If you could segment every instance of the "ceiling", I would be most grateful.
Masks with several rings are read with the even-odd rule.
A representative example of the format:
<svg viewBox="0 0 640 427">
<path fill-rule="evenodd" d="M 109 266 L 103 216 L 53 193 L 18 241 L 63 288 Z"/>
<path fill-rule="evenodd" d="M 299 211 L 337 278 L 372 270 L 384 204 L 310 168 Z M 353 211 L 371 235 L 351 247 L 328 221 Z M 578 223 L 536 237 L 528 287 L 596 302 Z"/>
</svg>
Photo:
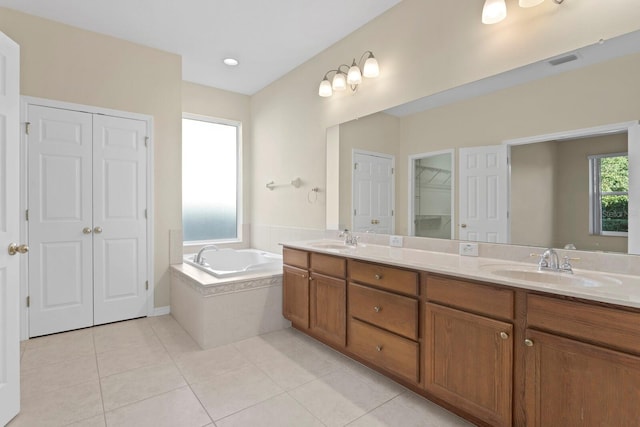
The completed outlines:
<svg viewBox="0 0 640 427">
<path fill-rule="evenodd" d="M 248 95 L 255 93 L 392 7 L 402 0 L 202 0 L 108 0 L 98 1 L 76 0 L 0 0 L 0 7 L 6 7 L 59 22 L 181 55 L 183 79 L 189 81 Z M 237 58 L 239 65 L 232 68 L 221 63 L 225 57 Z"/>
</svg>

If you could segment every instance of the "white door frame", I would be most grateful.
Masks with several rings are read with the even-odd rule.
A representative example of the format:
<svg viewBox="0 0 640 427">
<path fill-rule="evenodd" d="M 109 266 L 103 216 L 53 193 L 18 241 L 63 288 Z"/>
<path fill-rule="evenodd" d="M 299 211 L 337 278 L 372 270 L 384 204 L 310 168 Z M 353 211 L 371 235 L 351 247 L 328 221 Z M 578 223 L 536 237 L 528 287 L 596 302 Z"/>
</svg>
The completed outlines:
<svg viewBox="0 0 640 427">
<path fill-rule="evenodd" d="M 355 162 L 355 158 L 357 154 L 373 156 L 390 159 L 393 172 L 391 178 L 391 208 L 392 212 L 391 225 L 391 234 L 395 234 L 395 219 L 396 215 L 395 204 L 395 155 L 359 149 L 352 149 L 351 160 L 351 202 L 350 213 L 352 229 L 355 229 L 354 200 L 354 192 L 356 179 L 353 170 L 353 165 Z"/>
<path fill-rule="evenodd" d="M 507 146 L 507 155 L 510 166 L 511 146 L 551 141 L 557 141 L 620 133 L 626 132 L 629 163 L 629 193 L 637 196 L 633 198 L 629 197 L 629 217 L 628 254 L 640 254 L 640 176 L 634 175 L 631 164 L 635 165 L 637 171 L 640 167 L 640 121 L 635 121 L 624 122 L 587 128 L 585 128 L 506 140 L 502 143 Z M 510 187 L 509 185 L 507 202 L 510 207 L 511 200 Z M 508 182 L 511 182 L 511 167 L 508 171 Z M 511 221 L 509 217 L 509 231 L 511 228 Z"/>
<path fill-rule="evenodd" d="M 146 131 L 148 136 L 147 161 L 147 192 L 146 196 L 147 208 L 147 276 L 150 286 L 147 295 L 147 316 L 153 316 L 155 311 L 154 300 L 155 281 L 154 276 L 154 233 L 154 196 L 153 137 L 153 116 L 128 112 L 41 98 L 26 96 L 21 96 L 21 151 L 20 194 L 21 204 L 20 235 L 21 241 L 28 241 L 28 224 L 24 214 L 27 208 L 28 184 L 27 174 L 28 170 L 28 162 L 26 140 L 26 122 L 28 122 L 28 105 L 34 105 L 92 113 L 138 120 L 146 122 Z M 20 289 L 21 298 L 20 309 L 20 327 L 21 341 L 29 338 L 29 326 L 28 309 L 26 305 L 26 298 L 28 294 L 28 264 L 24 262 L 21 270 Z"/>
<path fill-rule="evenodd" d="M 455 188 L 456 182 L 455 178 L 456 174 L 455 161 L 455 149 L 443 150 L 409 155 L 408 162 L 408 199 L 409 203 L 408 210 L 408 236 L 415 236 L 415 225 L 414 221 L 415 211 L 415 169 L 413 164 L 415 160 L 444 154 L 451 154 L 451 239 L 455 239 L 456 228 L 454 214 L 455 216 Z"/>
</svg>

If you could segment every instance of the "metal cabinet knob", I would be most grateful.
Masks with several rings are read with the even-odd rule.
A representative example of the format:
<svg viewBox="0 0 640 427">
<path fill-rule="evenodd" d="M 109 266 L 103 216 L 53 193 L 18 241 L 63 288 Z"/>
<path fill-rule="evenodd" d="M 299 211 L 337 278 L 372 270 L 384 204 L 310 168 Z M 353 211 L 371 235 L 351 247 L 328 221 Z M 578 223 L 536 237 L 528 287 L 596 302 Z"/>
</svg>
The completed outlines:
<svg viewBox="0 0 640 427">
<path fill-rule="evenodd" d="M 103 229 L 100 227 L 98 226 L 94 228 L 94 233 L 98 234 L 102 233 Z"/>
<path fill-rule="evenodd" d="M 377 345 L 376 348 L 377 351 L 380 352 L 382 351 L 383 347 L 382 345 Z"/>
<path fill-rule="evenodd" d="M 8 254 L 12 256 L 18 253 L 23 254 L 27 253 L 29 251 L 29 247 L 26 244 L 18 245 L 14 243 L 11 243 L 8 248 Z"/>
<path fill-rule="evenodd" d="M 382 275 L 380 274 L 375 274 L 374 276 L 376 280 L 380 280 L 382 277 Z"/>
<path fill-rule="evenodd" d="M 529 339 L 525 339 L 524 342 L 526 346 L 531 347 L 534 345 L 533 341 Z"/>
<path fill-rule="evenodd" d="M 90 234 L 92 230 L 90 227 L 86 227 L 84 228 L 83 228 L 82 232 L 85 234 Z"/>
<path fill-rule="evenodd" d="M 380 312 L 382 309 L 382 307 L 378 306 L 374 306 L 373 308 L 376 313 Z"/>
<path fill-rule="evenodd" d="M 500 334 L 499 334 L 501 339 L 506 340 L 509 338 L 509 334 L 508 334 L 505 332 L 500 332 Z"/>
</svg>

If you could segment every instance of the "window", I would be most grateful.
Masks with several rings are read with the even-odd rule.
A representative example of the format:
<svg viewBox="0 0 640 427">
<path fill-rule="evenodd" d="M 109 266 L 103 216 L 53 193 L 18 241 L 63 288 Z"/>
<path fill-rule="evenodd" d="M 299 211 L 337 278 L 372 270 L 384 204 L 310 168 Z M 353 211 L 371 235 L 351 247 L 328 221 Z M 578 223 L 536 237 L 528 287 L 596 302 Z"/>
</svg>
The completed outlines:
<svg viewBox="0 0 640 427">
<path fill-rule="evenodd" d="M 599 235 L 626 236 L 628 232 L 628 192 L 629 188 L 628 169 L 628 153 L 617 153 L 615 154 L 589 156 L 591 185 L 590 198 L 591 226 L 591 234 Z"/>
<path fill-rule="evenodd" d="M 207 118 L 188 116 L 184 115 L 182 122 L 182 173 L 183 239 L 185 243 L 198 243 L 228 240 L 238 240 L 239 215 L 238 206 L 239 146 L 240 124 Z"/>
</svg>

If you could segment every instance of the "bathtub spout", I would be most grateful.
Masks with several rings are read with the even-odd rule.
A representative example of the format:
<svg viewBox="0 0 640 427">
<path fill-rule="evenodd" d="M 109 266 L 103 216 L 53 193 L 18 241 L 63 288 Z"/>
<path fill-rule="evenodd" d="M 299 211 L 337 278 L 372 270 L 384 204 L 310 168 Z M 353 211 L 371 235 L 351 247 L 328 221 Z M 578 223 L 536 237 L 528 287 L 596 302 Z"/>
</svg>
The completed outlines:
<svg viewBox="0 0 640 427">
<path fill-rule="evenodd" d="M 220 249 L 215 245 L 213 244 L 209 244 L 211 245 L 206 245 L 200 249 L 196 256 L 194 258 L 194 263 L 201 265 L 205 264 L 202 255 L 205 250 L 215 249 L 216 251 Z"/>
</svg>

